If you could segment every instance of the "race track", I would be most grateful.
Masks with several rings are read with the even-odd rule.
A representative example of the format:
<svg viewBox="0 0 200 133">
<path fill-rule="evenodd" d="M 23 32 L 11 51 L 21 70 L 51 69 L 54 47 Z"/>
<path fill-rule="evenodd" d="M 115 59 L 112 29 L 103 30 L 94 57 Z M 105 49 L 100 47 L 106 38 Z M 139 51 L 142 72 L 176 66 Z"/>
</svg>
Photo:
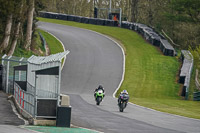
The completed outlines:
<svg viewBox="0 0 200 133">
<path fill-rule="evenodd" d="M 62 71 L 61 92 L 62 93 L 70 95 L 70 100 L 72 108 L 72 124 L 86 128 L 94 129 L 98 131 L 112 133 L 122 133 L 120 132 L 131 133 L 179 133 L 183 132 L 192 133 L 196 133 L 200 132 L 200 121 L 198 120 L 168 114 L 156 111 L 129 103 L 128 106 L 123 113 L 119 112 L 117 105 L 117 99 L 113 98 L 113 94 L 117 88 L 121 81 L 123 72 L 123 53 L 120 47 L 114 42 L 104 36 L 88 30 L 67 26 L 49 23 L 39 22 L 38 27 L 55 35 L 59 40 L 63 42 L 65 49 L 70 51 L 70 55 L 67 55 L 66 61 Z M 100 106 L 96 105 L 93 95 L 94 89 L 100 84 L 104 85 L 106 96 Z"/>
</svg>

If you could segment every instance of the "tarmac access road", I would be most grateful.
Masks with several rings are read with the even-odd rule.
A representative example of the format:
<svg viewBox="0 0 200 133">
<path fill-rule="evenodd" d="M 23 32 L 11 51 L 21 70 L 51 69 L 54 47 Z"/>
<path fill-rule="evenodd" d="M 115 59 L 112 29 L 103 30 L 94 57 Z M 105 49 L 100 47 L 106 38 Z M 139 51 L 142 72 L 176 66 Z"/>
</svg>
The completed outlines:
<svg viewBox="0 0 200 133">
<path fill-rule="evenodd" d="M 11 106 L 11 103 L 7 100 L 8 96 L 8 95 L 1 91 L 0 92 L 0 133 L 35 133 L 37 132 L 33 132 L 33 131 L 21 128 L 20 125 L 24 125 L 26 123 L 16 115 L 13 110 Z"/>
<path fill-rule="evenodd" d="M 113 98 L 113 94 L 118 86 L 121 80 L 123 72 L 123 63 L 124 57 L 121 48 L 114 42 L 106 37 L 91 31 L 83 29 L 51 23 L 39 22 L 38 27 L 51 33 L 56 36 L 59 40 L 63 42 L 65 49 L 70 51 L 69 55 L 67 55 L 66 61 L 62 71 L 61 93 L 68 94 L 70 95 L 70 100 L 72 108 L 72 124 L 78 126 L 86 128 L 93 129 L 103 132 L 114 133 L 119 133 L 123 132 L 128 133 L 200 133 L 200 120 L 192 119 L 156 111 L 129 103 L 124 112 L 119 112 L 117 105 L 117 99 Z M 106 95 L 100 106 L 96 105 L 93 95 L 94 89 L 100 84 L 104 85 Z"/>
</svg>

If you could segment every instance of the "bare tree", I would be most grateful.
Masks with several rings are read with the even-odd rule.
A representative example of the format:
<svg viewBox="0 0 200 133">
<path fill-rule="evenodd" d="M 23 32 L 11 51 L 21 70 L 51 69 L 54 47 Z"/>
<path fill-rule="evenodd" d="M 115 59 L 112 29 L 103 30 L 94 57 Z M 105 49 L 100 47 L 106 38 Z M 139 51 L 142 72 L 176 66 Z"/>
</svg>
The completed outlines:
<svg viewBox="0 0 200 133">
<path fill-rule="evenodd" d="M 29 6 L 28 13 L 27 28 L 26 35 L 25 46 L 24 46 L 26 50 L 30 51 L 31 41 L 32 37 L 32 33 L 33 21 L 33 16 L 35 8 L 34 3 L 35 5 L 35 0 L 30 0 L 29 3 L 30 1 Z"/>
<path fill-rule="evenodd" d="M 17 21 L 17 26 L 16 26 L 14 34 L 14 38 L 12 42 L 11 47 L 8 53 L 9 56 L 13 55 L 14 52 L 16 47 L 19 36 L 20 29 L 21 25 L 21 19 L 23 8 L 24 3 L 23 0 L 22 0 L 20 4 L 21 4 L 20 7 L 20 11 L 18 15 L 17 14 L 17 19 L 18 23 Z"/>
<path fill-rule="evenodd" d="M 132 10 L 132 15 L 131 20 L 132 22 L 136 22 L 137 21 L 138 9 L 138 4 L 139 0 L 132 0 L 132 8 L 131 12 Z"/>
<path fill-rule="evenodd" d="M 1 53 L 9 44 L 10 37 L 12 25 L 13 15 L 11 14 L 9 14 L 7 18 L 6 26 L 5 30 L 4 39 L 3 37 L 3 42 L 1 44 L 0 48 L 1 52 L 0 50 Z"/>
<path fill-rule="evenodd" d="M 11 47 L 8 53 L 9 56 L 13 55 L 15 48 L 17 44 L 17 41 L 19 37 L 19 33 L 21 24 L 21 22 L 18 22 L 17 26 L 16 27 L 14 38 L 14 40 L 12 42 Z"/>
</svg>

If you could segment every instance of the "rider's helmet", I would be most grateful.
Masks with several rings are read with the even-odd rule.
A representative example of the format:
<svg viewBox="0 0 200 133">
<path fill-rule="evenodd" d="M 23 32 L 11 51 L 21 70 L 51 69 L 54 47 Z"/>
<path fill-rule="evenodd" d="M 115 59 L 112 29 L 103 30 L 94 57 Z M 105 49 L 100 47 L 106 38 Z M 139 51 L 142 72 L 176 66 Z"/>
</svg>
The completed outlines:
<svg viewBox="0 0 200 133">
<path fill-rule="evenodd" d="M 98 89 L 103 89 L 102 85 L 99 85 Z"/>
<path fill-rule="evenodd" d="M 127 94 L 128 96 L 128 94 L 127 90 L 123 90 L 122 93 L 123 94 Z"/>
</svg>

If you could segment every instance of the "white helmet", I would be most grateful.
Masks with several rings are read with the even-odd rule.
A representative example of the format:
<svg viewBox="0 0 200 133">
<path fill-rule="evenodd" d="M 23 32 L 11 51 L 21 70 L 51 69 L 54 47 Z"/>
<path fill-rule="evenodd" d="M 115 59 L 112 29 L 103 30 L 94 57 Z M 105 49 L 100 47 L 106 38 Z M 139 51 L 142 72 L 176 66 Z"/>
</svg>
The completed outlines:
<svg viewBox="0 0 200 133">
<path fill-rule="evenodd" d="M 122 93 L 127 94 L 128 94 L 127 90 L 123 90 Z"/>
</svg>

